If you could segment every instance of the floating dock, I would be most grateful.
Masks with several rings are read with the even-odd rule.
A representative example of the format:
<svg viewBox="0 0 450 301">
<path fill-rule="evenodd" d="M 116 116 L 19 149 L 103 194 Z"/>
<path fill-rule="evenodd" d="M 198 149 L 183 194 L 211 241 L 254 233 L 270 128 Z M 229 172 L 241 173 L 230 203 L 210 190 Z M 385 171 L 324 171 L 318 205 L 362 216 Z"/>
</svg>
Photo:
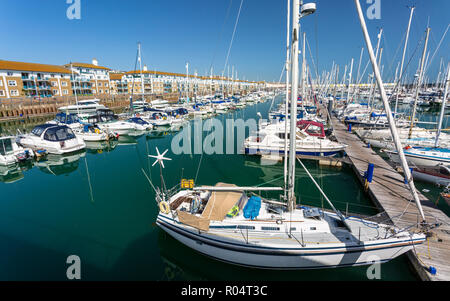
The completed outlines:
<svg viewBox="0 0 450 301">
<path fill-rule="evenodd" d="M 346 152 L 353 169 L 364 187 L 365 183 L 364 174 L 370 163 L 375 165 L 372 182 L 367 186 L 367 192 L 373 202 L 380 210 L 385 212 L 390 221 L 401 229 L 417 223 L 419 219 L 419 212 L 409 189 L 404 182 L 404 177 L 399 173 L 355 135 L 348 131 L 346 126 L 338 121 L 335 117 L 332 117 L 334 134 L 340 143 L 344 143 L 348 145 Z M 418 245 L 411 251 L 407 253 L 409 259 L 422 280 L 445 281 L 450 281 L 450 218 L 435 205 L 418 191 L 426 219 L 428 223 L 441 224 L 431 231 L 431 235 L 424 244 Z M 435 273 L 430 273 L 430 267 L 435 269 Z"/>
</svg>

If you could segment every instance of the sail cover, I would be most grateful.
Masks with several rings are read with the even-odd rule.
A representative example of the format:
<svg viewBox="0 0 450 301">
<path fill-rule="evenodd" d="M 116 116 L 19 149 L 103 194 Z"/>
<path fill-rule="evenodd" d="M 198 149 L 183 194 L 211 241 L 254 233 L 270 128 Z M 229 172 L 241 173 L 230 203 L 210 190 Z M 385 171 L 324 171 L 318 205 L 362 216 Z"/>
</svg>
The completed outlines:
<svg viewBox="0 0 450 301">
<path fill-rule="evenodd" d="M 227 191 L 214 191 L 211 195 L 207 204 L 202 214 L 202 217 L 209 220 L 220 221 L 224 220 L 227 214 L 236 203 L 242 199 L 240 198 L 245 198 L 245 194 L 241 192 Z M 215 187 L 237 187 L 236 185 L 223 183 L 218 183 Z"/>
<path fill-rule="evenodd" d="M 202 217 L 198 217 L 189 213 L 182 211 L 177 210 L 179 222 L 180 221 L 182 223 L 200 230 L 208 232 L 209 228 L 210 220 L 206 219 Z"/>
</svg>

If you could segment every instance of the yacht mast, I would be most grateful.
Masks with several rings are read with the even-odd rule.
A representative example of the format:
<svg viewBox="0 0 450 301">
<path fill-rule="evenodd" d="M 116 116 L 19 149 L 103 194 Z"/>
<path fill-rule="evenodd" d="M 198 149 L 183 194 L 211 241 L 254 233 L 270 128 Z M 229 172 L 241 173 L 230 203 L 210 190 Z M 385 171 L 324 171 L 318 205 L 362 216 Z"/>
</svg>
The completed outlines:
<svg viewBox="0 0 450 301">
<path fill-rule="evenodd" d="M 435 147 L 438 147 L 439 143 L 439 137 L 441 132 L 443 119 L 445 111 L 447 98 L 448 92 L 448 87 L 450 79 L 450 64 L 448 64 L 447 71 L 447 75 L 445 85 L 445 87 L 441 109 L 439 121 L 438 128 L 436 136 Z"/>
<path fill-rule="evenodd" d="M 142 97 L 142 101 L 145 101 L 144 94 L 145 92 L 144 87 L 144 83 L 142 70 L 142 66 L 141 49 L 141 44 L 139 41 L 138 46 L 138 58 L 140 66 L 140 73 L 141 81 Z"/>
<path fill-rule="evenodd" d="M 415 7 L 413 6 L 411 7 L 410 8 L 410 14 L 405 41 L 403 52 L 402 60 L 401 62 L 399 74 L 399 89 L 397 90 L 396 97 L 394 113 L 394 117 L 395 116 L 397 112 L 398 102 L 398 98 L 400 90 L 403 77 L 402 75 L 403 71 L 404 61 L 406 53 L 409 36 L 412 18 Z"/>
<path fill-rule="evenodd" d="M 373 95 L 375 92 L 373 80 L 374 80 L 374 75 L 372 72 L 371 76 L 370 87 L 369 97 L 368 106 L 370 108 L 372 107 L 372 103 Z M 383 28 L 381 28 L 378 35 L 377 47 L 376 48 L 375 60 L 379 59 L 378 58 L 379 51 L 380 47 L 381 39 L 383 31 Z"/>
<path fill-rule="evenodd" d="M 419 95 L 419 90 L 422 83 L 423 74 L 425 58 L 427 50 L 427 49 L 430 30 L 429 26 L 426 30 L 426 37 L 422 57 L 420 64 L 420 70 L 416 88 L 414 105 L 413 108 L 411 119 L 410 130 L 409 129 L 408 139 L 410 139 L 412 134 L 417 105 L 417 103 Z"/>
<path fill-rule="evenodd" d="M 414 199 L 416 203 L 423 222 L 425 223 L 425 218 L 424 214 L 411 174 L 411 172 L 407 163 L 400 140 L 396 125 L 393 117 L 391 111 L 386 93 L 375 57 L 370 39 L 359 0 L 354 0 L 360 20 L 361 26 L 367 46 L 370 58 L 373 68 L 374 72 L 380 91 L 381 96 L 385 109 L 394 143 L 401 161 L 402 167 L 409 186 Z"/>
<path fill-rule="evenodd" d="M 284 157 L 284 199 L 287 199 L 287 174 L 288 164 L 287 166 L 288 159 L 288 132 L 287 128 L 289 109 L 289 91 L 290 69 L 289 65 L 290 61 L 290 0 L 287 0 L 287 28 L 286 61 L 286 68 L 285 66 L 286 74 L 286 84 L 285 107 L 285 137 L 284 142 L 285 140 Z"/>
<path fill-rule="evenodd" d="M 290 121 L 289 164 L 288 187 L 288 207 L 291 212 L 295 209 L 296 198 L 295 197 L 295 176 L 296 154 L 296 136 L 297 108 L 298 86 L 299 80 L 298 76 L 299 70 L 299 58 L 298 54 L 299 50 L 299 24 L 300 0 L 293 0 L 293 17 L 292 24 L 291 65 L 292 78 L 291 81 L 291 100 Z"/>
<path fill-rule="evenodd" d="M 349 84 L 347 94 L 347 104 L 349 101 L 351 86 L 352 78 L 353 66 L 354 60 L 352 57 L 350 70 L 349 77 Z"/>
<path fill-rule="evenodd" d="M 306 100 L 306 53 L 305 47 L 306 39 L 306 34 L 307 33 L 303 32 L 303 36 L 302 53 L 302 68 L 301 79 L 301 83 L 302 95 L 301 93 L 302 99 L 302 106 L 303 112 L 306 112 L 304 108 L 304 104 Z"/>
</svg>

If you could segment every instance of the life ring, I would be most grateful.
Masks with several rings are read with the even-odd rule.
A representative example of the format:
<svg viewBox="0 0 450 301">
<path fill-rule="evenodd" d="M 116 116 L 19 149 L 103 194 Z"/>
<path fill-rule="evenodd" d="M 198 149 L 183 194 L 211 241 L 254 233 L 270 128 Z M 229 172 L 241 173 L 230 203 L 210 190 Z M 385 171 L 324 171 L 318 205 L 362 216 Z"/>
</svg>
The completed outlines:
<svg viewBox="0 0 450 301">
<path fill-rule="evenodd" d="M 162 201 L 161 203 L 160 201 L 159 207 L 160 211 L 165 214 L 168 214 L 170 212 L 170 208 L 168 203 L 164 201 Z"/>
</svg>

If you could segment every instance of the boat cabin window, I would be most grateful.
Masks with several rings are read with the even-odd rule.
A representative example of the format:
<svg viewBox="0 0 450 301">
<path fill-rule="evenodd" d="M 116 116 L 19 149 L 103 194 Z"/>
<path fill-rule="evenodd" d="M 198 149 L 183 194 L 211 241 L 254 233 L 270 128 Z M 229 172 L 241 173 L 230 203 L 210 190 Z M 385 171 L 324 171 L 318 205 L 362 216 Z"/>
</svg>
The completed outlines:
<svg viewBox="0 0 450 301">
<path fill-rule="evenodd" d="M 79 102 L 79 105 L 85 106 L 90 105 L 97 105 L 97 103 L 88 101 L 84 102 Z"/>
<path fill-rule="evenodd" d="M 322 129 L 319 127 L 315 125 L 311 125 L 307 128 L 307 132 L 311 134 L 315 134 L 320 135 L 322 134 Z"/>
<path fill-rule="evenodd" d="M 278 231 L 281 229 L 278 227 L 261 227 L 261 230 L 266 231 Z"/>
<path fill-rule="evenodd" d="M 33 129 L 31 133 L 36 136 L 40 137 L 45 130 L 49 127 L 53 126 L 55 125 L 40 125 L 42 126 L 38 126 Z"/>
<path fill-rule="evenodd" d="M 253 226 L 239 225 L 237 227 L 238 229 L 242 229 L 253 230 L 256 228 Z"/>
<path fill-rule="evenodd" d="M 142 119 L 140 118 L 138 118 L 134 117 L 136 118 L 131 118 L 127 121 L 129 122 L 136 123 L 142 125 L 147 125 L 148 123 Z"/>
<path fill-rule="evenodd" d="M 71 129 L 67 127 L 56 127 L 48 129 L 44 135 L 44 139 L 50 141 L 63 141 L 73 139 L 75 138 L 75 135 Z"/>
<path fill-rule="evenodd" d="M 12 143 L 11 139 L 7 138 L 8 139 L 1 139 L 0 142 L 0 153 L 1 155 L 5 155 L 10 152 L 13 151 Z"/>
</svg>

